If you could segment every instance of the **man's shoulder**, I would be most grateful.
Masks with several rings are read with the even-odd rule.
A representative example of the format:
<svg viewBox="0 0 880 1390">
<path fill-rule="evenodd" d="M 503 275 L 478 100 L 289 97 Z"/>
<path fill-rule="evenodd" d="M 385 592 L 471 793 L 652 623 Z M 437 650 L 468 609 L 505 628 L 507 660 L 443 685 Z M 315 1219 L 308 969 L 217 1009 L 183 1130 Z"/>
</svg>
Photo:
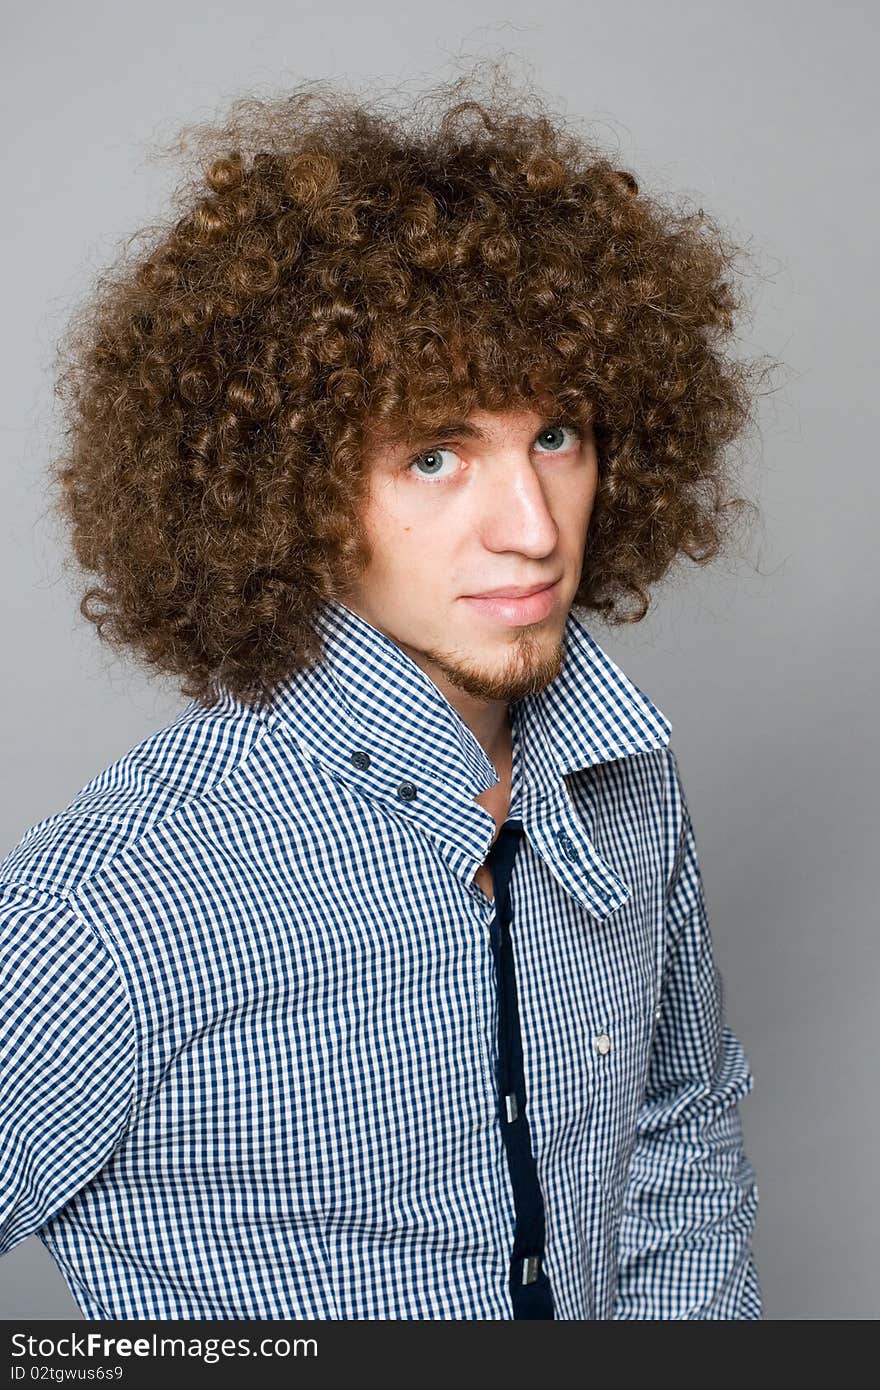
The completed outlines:
<svg viewBox="0 0 880 1390">
<path fill-rule="evenodd" d="M 66 805 L 27 827 L 16 845 L 0 861 L 0 883 L 19 883 L 66 898 L 151 831 L 216 790 L 244 762 L 266 733 L 267 726 L 262 712 L 229 700 L 206 706 L 192 702 L 174 718 L 133 745 L 84 784 Z"/>
</svg>

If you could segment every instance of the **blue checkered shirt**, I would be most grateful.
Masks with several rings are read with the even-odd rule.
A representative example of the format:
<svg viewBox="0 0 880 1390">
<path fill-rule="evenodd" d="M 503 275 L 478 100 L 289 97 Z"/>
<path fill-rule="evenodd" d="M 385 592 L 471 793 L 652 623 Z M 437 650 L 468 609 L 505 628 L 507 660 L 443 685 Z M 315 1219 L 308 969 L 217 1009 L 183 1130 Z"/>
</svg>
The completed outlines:
<svg viewBox="0 0 880 1390">
<path fill-rule="evenodd" d="M 518 1217 L 498 1076 L 499 979 L 490 944 L 496 905 L 474 882 L 497 828 L 474 798 L 499 780 L 490 760 L 457 712 L 406 653 L 341 603 L 318 613 L 324 659 L 287 679 L 272 700 L 248 707 L 221 688 L 209 708 L 194 702 L 87 783 L 66 808 L 31 826 L 0 865 L 0 1251 L 36 1233 L 55 1260 L 84 1316 L 91 1319 L 512 1319 L 511 1258 Z M 507 890 L 509 983 L 515 983 L 526 1130 L 519 1157 L 527 1193 L 542 1206 L 540 1271 L 559 1319 L 761 1319 L 761 1294 L 751 1249 L 758 1190 L 743 1145 L 738 1103 L 753 1087 L 748 1060 L 725 1021 L 692 828 L 666 719 L 569 613 L 562 672 L 544 691 L 512 703 L 513 781 L 509 818 L 522 826 Z"/>
</svg>

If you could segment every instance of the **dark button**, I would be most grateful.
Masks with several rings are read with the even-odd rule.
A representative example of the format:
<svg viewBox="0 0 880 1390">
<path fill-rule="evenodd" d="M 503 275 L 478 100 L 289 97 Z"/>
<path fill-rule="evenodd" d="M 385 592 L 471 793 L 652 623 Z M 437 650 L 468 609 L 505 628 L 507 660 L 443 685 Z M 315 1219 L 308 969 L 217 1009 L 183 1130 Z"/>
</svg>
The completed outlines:
<svg viewBox="0 0 880 1390">
<path fill-rule="evenodd" d="M 558 837 L 558 842 L 565 856 L 570 860 L 576 862 L 578 857 L 576 848 L 573 842 L 564 830 Z"/>
<path fill-rule="evenodd" d="M 365 770 L 369 768 L 371 764 L 370 756 L 365 751 L 359 750 L 352 753 L 350 759 L 353 766 L 360 770 Z"/>
<path fill-rule="evenodd" d="M 400 799 L 407 802 L 415 799 L 417 795 L 417 788 L 410 782 L 405 781 L 400 784 L 397 789 L 397 794 Z"/>
</svg>

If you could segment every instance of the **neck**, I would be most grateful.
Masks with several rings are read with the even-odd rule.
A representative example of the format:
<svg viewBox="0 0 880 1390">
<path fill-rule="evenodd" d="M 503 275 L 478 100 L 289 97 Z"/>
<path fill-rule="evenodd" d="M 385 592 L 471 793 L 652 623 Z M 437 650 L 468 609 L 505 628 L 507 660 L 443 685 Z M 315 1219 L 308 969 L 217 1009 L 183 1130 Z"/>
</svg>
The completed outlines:
<svg viewBox="0 0 880 1390">
<path fill-rule="evenodd" d="M 510 747 L 511 733 L 509 702 L 504 700 L 484 700 L 471 695 L 450 681 L 443 671 L 438 669 L 434 663 L 426 661 L 423 654 L 403 643 L 399 643 L 423 669 L 461 718 L 492 762 L 498 764 L 499 759 L 503 760 Z"/>
<path fill-rule="evenodd" d="M 501 701 L 481 702 L 471 698 L 459 691 L 443 691 L 492 762 L 497 766 L 504 761 L 511 739 L 510 709 L 508 703 Z"/>
<path fill-rule="evenodd" d="M 420 666 L 463 720 L 493 764 L 503 763 L 511 748 L 511 734 L 509 701 L 501 699 L 484 699 L 469 693 L 451 681 L 443 669 L 424 652 L 391 633 L 376 617 L 365 612 L 349 598 L 343 605 L 388 637 Z"/>
</svg>

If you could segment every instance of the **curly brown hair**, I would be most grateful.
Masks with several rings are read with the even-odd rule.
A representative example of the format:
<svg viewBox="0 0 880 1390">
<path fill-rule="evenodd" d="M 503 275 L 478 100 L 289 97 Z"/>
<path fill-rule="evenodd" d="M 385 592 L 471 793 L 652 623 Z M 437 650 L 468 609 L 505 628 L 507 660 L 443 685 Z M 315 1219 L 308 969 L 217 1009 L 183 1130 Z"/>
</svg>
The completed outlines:
<svg viewBox="0 0 880 1390">
<path fill-rule="evenodd" d="M 732 283 L 739 250 L 705 214 L 646 196 L 631 174 L 532 96 L 512 98 L 503 72 L 478 100 L 468 76 L 433 89 L 401 113 L 315 81 L 267 99 L 240 98 L 220 123 L 188 127 L 173 148 L 194 153 L 192 176 L 180 186 L 173 224 L 147 230 L 152 242 L 102 274 L 63 342 L 56 394 L 66 405 L 65 453 L 53 466 L 58 512 L 70 529 L 75 560 L 100 580 L 80 600 L 80 610 L 111 646 L 131 648 L 152 670 L 177 675 L 182 693 L 208 703 L 222 686 L 241 701 L 271 699 L 275 684 L 322 655 L 312 619 L 318 603 L 344 594 L 369 557 L 359 521 L 372 441 L 422 437 L 445 416 L 551 402 L 560 419 L 594 426 L 600 473 L 576 605 L 615 622 L 638 622 L 648 610 L 648 590 L 682 553 L 702 565 L 717 554 L 745 500 L 731 495 L 727 446 L 750 421 L 757 367 L 723 353 L 743 303 Z"/>
</svg>

